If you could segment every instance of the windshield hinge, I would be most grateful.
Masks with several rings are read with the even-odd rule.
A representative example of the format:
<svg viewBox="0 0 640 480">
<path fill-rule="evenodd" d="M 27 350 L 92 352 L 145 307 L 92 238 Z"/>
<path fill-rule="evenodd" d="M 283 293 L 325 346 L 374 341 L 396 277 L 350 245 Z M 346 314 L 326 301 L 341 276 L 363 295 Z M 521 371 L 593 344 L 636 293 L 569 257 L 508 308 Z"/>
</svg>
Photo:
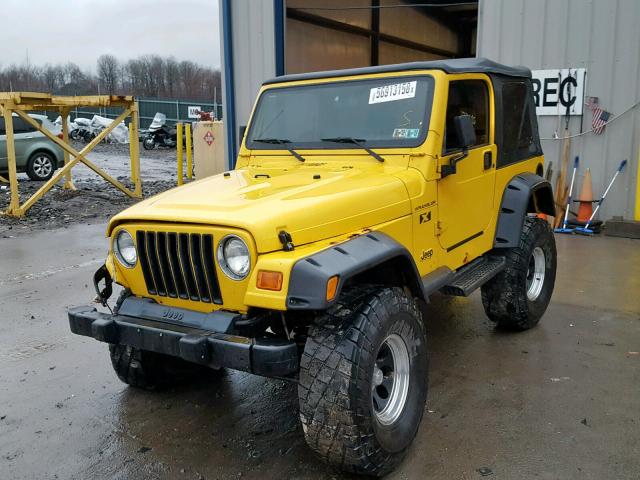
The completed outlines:
<svg viewBox="0 0 640 480">
<path fill-rule="evenodd" d="M 292 241 L 292 238 L 290 234 L 284 230 L 283 230 L 279 232 L 278 237 L 283 246 L 283 250 L 286 251 L 293 251 L 294 249 L 294 245 Z"/>
</svg>

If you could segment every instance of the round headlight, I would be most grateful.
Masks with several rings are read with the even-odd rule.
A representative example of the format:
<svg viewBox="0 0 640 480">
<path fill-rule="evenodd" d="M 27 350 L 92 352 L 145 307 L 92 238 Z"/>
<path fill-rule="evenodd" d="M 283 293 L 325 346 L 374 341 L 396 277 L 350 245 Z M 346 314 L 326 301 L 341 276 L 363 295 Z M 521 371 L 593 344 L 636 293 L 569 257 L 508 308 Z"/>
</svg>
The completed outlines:
<svg viewBox="0 0 640 480">
<path fill-rule="evenodd" d="M 114 250 L 117 258 L 125 267 L 133 267 L 137 261 L 137 251 L 132 236 L 125 230 L 120 230 L 117 235 L 114 244 Z"/>
<path fill-rule="evenodd" d="M 245 242 L 237 236 L 230 235 L 222 239 L 218 246 L 217 255 L 219 265 L 225 274 L 230 278 L 236 280 L 242 280 L 248 275 L 250 268 L 250 255 L 249 250 Z"/>
</svg>

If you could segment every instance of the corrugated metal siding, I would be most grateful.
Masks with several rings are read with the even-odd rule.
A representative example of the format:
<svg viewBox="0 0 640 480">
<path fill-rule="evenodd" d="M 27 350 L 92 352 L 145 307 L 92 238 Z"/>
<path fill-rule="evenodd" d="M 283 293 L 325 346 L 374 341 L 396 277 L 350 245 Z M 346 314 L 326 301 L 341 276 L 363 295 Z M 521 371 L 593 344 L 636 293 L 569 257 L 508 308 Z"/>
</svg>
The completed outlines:
<svg viewBox="0 0 640 480">
<path fill-rule="evenodd" d="M 604 109 L 616 115 L 621 113 L 640 98 L 640 0 L 480 0 L 477 54 L 507 64 L 525 65 L 532 69 L 583 67 L 587 69 L 586 96 L 597 96 Z M 581 162 L 580 175 L 589 167 L 593 175 L 595 196 L 601 195 L 622 159 L 629 159 L 630 167 L 620 178 L 603 206 L 601 218 L 606 219 L 617 214 L 629 219 L 634 218 L 636 183 L 638 176 L 638 155 L 640 144 L 640 106 L 630 112 L 607 127 L 603 135 L 588 134 L 571 140 L 571 156 L 580 155 Z M 547 162 L 552 161 L 554 170 L 558 173 L 560 166 L 562 141 L 546 140 L 542 142 Z M 540 116 L 539 121 L 541 137 L 551 138 L 558 127 L 558 118 L 554 116 Z M 583 131 L 591 128 L 591 112 L 585 107 L 583 119 Z M 580 117 L 572 117 L 570 123 L 571 133 L 580 133 Z"/>
<path fill-rule="evenodd" d="M 274 0 L 233 0 L 233 51 L 235 71 L 236 117 L 239 125 L 246 124 L 259 89 L 265 78 L 275 77 L 275 47 L 274 24 Z"/>
<path fill-rule="evenodd" d="M 275 41 L 274 18 L 274 0 L 233 0 L 231 6 L 232 63 L 234 68 L 234 87 L 236 128 L 246 124 L 262 81 L 275 76 Z M 225 157 L 228 157 L 228 151 L 227 128 L 229 124 L 228 102 L 224 101 L 224 117 L 228 120 L 224 122 L 225 136 Z M 224 45 L 224 21 L 222 0 L 219 5 L 221 45 Z M 226 72 L 223 66 L 223 98 L 226 98 L 226 87 L 224 83 Z M 222 48 L 222 65 L 225 61 L 225 52 Z M 242 139 L 237 138 L 237 143 Z M 235 137 L 239 137 L 238 131 Z"/>
</svg>

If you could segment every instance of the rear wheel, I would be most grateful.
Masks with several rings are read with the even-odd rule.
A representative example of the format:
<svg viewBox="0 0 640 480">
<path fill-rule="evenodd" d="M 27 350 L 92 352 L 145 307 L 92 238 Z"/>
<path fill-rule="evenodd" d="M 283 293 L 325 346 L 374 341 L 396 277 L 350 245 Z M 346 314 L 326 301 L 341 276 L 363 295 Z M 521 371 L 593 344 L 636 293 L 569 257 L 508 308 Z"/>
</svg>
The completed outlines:
<svg viewBox="0 0 640 480">
<path fill-rule="evenodd" d="M 26 173 L 31 180 L 40 181 L 44 181 L 50 179 L 54 173 L 56 162 L 51 154 L 44 152 L 35 152 L 28 161 Z"/>
<path fill-rule="evenodd" d="M 222 370 L 215 370 L 185 361 L 179 358 L 169 356 L 124 345 L 111 345 L 109 347 L 112 365 L 119 379 L 133 387 L 149 390 L 161 389 L 185 383 L 191 380 L 222 376 Z"/>
<path fill-rule="evenodd" d="M 556 270 L 556 248 L 553 233 L 547 221 L 534 217 L 526 217 L 518 246 L 505 252 L 507 262 L 505 270 L 481 287 L 483 306 L 488 317 L 502 327 L 519 330 L 526 330 L 536 325 L 546 310 L 554 289 Z"/>
<path fill-rule="evenodd" d="M 394 469 L 402 460 L 415 436 L 423 414 L 427 392 L 427 376 L 428 364 L 426 338 L 423 323 L 415 300 L 397 288 L 359 288 L 342 296 L 339 305 L 320 317 L 310 330 L 301 361 L 299 388 L 300 415 L 307 443 L 327 462 L 346 471 L 362 474 L 381 476 Z"/>
</svg>

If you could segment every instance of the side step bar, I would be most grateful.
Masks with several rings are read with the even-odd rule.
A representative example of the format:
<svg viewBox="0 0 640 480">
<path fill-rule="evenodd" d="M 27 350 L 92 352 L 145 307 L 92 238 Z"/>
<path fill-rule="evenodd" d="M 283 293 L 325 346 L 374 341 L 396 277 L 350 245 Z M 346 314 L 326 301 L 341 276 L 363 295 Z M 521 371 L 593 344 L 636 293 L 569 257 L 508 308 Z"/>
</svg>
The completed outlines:
<svg viewBox="0 0 640 480">
<path fill-rule="evenodd" d="M 458 296 L 468 296 L 475 290 L 491 279 L 505 268 L 506 260 L 504 256 L 493 256 L 489 257 L 482 257 L 459 269 L 454 273 L 450 281 L 439 290 L 444 294 Z"/>
</svg>

